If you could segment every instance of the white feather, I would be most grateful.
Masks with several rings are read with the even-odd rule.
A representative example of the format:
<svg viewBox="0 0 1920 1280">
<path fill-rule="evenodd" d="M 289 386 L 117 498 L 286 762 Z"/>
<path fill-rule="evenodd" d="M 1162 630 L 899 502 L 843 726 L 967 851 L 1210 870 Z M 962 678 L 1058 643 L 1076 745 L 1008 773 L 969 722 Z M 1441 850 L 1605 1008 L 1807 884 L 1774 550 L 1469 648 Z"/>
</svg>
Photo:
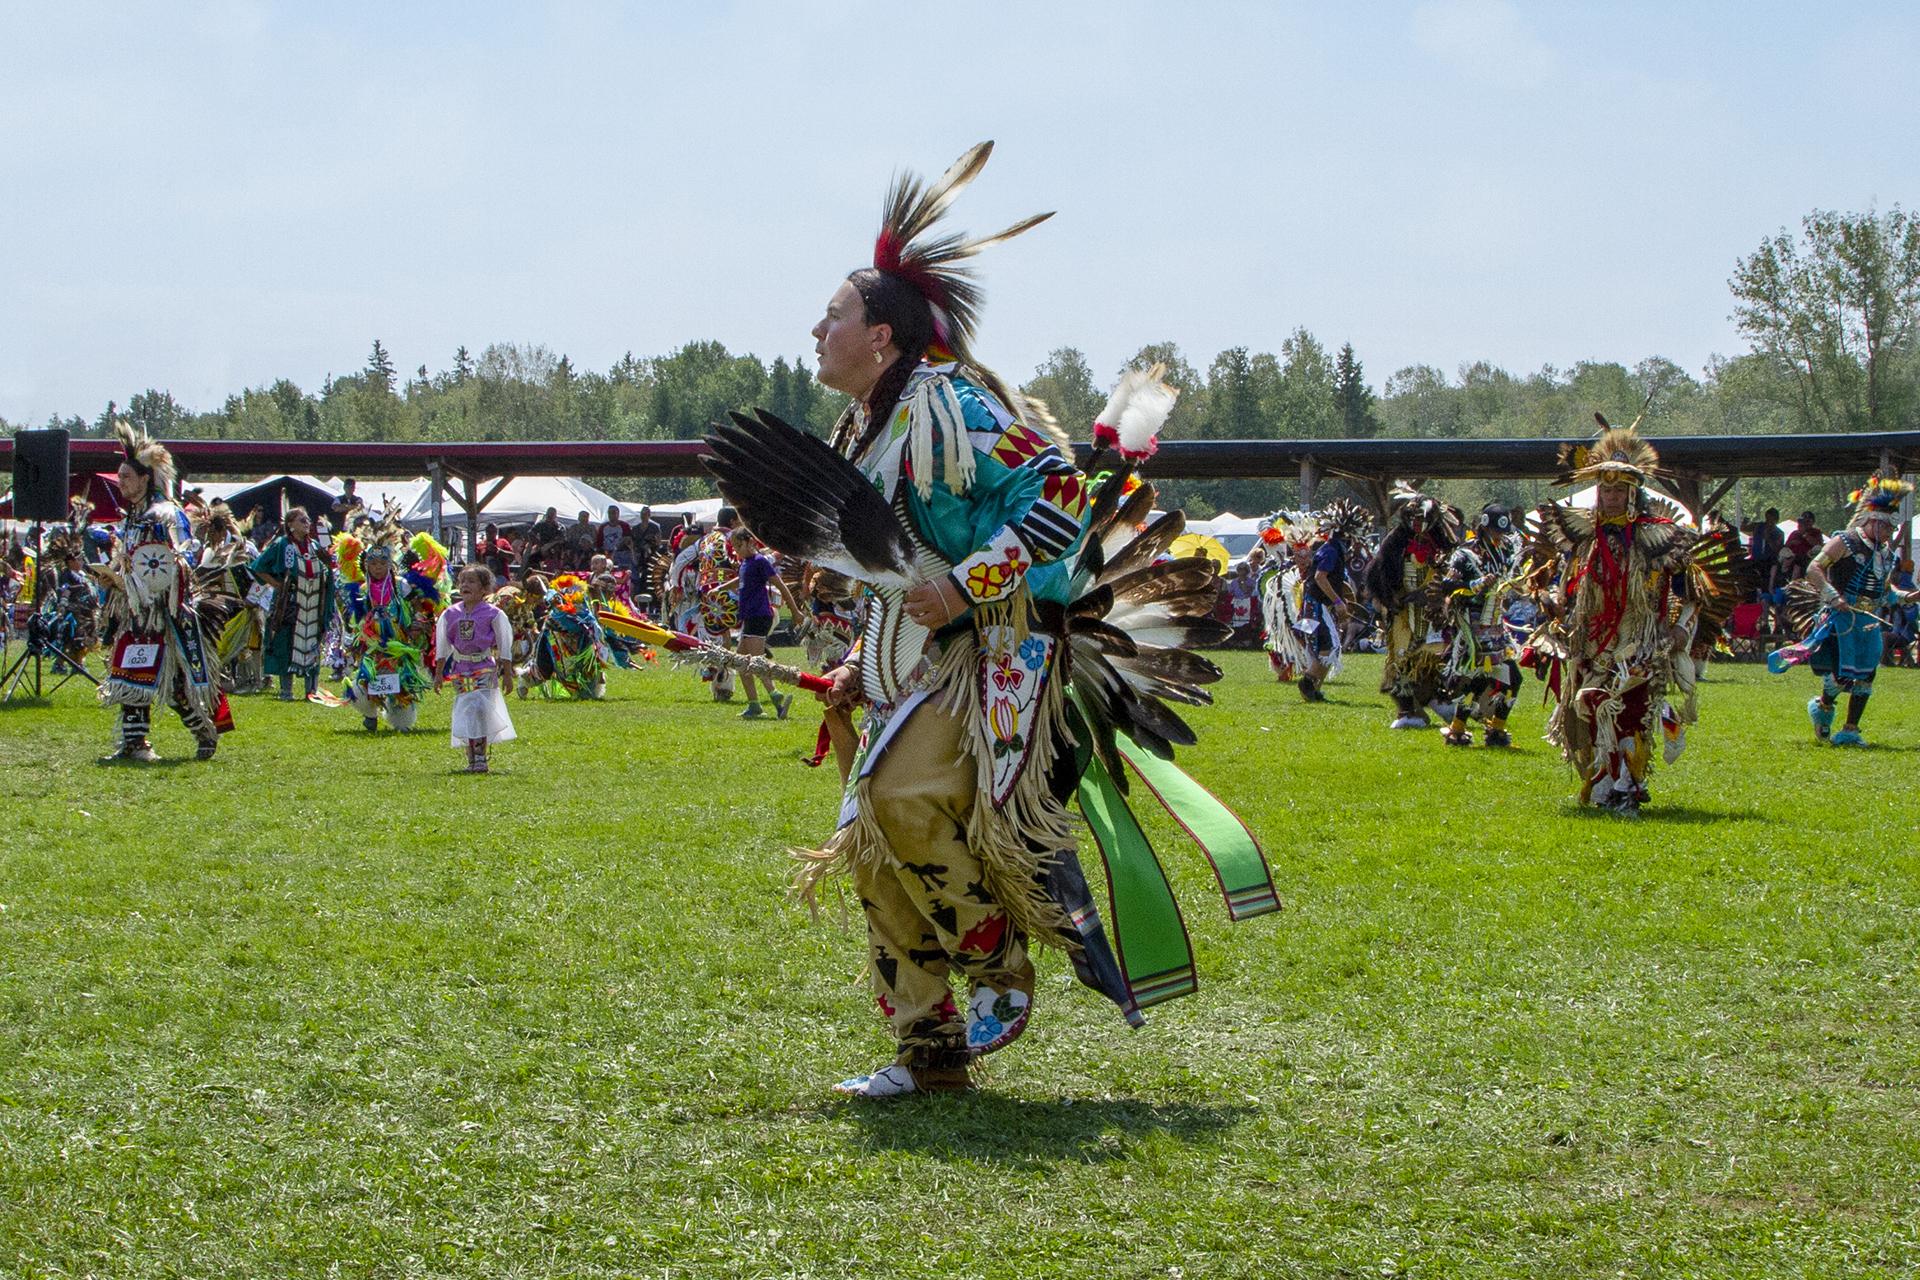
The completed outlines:
<svg viewBox="0 0 1920 1280">
<path fill-rule="evenodd" d="M 1159 433 L 1173 410 L 1179 392 L 1156 377 L 1140 387 L 1130 396 L 1122 410 L 1119 422 L 1114 424 L 1120 437 L 1119 446 L 1123 451 L 1136 454 L 1151 451 Z"/>
<path fill-rule="evenodd" d="M 1136 395 L 1149 386 L 1160 381 L 1165 371 L 1165 365 L 1157 362 L 1149 367 L 1129 369 L 1123 374 L 1111 393 L 1104 407 L 1096 419 L 1096 423 L 1118 430 L 1127 407 Z"/>
<path fill-rule="evenodd" d="M 1122 413 L 1140 378 L 1142 371 L 1130 369 L 1116 384 L 1105 405 L 1095 419 L 1095 425 L 1105 425 L 1116 429 Z"/>
</svg>

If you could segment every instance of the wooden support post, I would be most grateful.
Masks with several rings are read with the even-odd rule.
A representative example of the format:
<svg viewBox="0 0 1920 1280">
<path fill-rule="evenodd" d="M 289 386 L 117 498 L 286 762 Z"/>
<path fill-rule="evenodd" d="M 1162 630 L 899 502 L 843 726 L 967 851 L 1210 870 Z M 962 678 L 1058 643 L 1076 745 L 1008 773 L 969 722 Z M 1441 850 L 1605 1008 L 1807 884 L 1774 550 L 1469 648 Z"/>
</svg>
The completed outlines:
<svg viewBox="0 0 1920 1280">
<path fill-rule="evenodd" d="M 1706 511 L 1715 509 L 1729 491 L 1734 490 L 1739 481 L 1738 476 L 1723 481 L 1703 499 L 1703 510 L 1696 515 L 1703 521 Z M 1737 496 L 1734 523 L 1737 529 L 1741 522 L 1741 511 Z"/>
<path fill-rule="evenodd" d="M 447 492 L 444 462 L 438 458 L 429 463 L 428 469 L 431 493 L 431 507 L 430 532 L 437 541 L 443 541 L 443 498 Z"/>
<path fill-rule="evenodd" d="M 1316 505 L 1316 491 L 1323 471 L 1318 463 L 1310 457 L 1301 459 L 1300 473 L 1301 505 L 1303 509 L 1312 510 Z"/>
</svg>

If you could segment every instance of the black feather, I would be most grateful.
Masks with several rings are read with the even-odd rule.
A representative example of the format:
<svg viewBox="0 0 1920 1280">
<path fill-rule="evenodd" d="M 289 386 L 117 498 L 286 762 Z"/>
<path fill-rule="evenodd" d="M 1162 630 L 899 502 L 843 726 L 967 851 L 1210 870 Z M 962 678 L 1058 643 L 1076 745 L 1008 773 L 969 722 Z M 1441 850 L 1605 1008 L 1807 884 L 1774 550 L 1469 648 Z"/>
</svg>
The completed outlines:
<svg viewBox="0 0 1920 1280">
<path fill-rule="evenodd" d="M 705 442 L 711 452 L 701 458 L 723 495 L 755 535 L 785 555 L 872 577 L 882 575 L 913 576 L 914 546 L 892 509 L 863 474 L 825 443 L 761 409 L 754 418 L 732 413 L 732 425 L 718 425 Z"/>
</svg>

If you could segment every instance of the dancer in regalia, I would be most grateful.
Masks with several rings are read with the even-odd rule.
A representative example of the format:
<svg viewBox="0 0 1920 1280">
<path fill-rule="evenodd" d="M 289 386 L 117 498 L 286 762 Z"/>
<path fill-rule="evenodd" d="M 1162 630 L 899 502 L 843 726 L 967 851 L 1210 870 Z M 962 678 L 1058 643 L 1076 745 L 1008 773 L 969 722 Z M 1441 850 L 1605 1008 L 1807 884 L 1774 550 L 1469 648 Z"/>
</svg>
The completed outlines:
<svg viewBox="0 0 1920 1280">
<path fill-rule="evenodd" d="M 1504 609 L 1519 585 L 1516 575 L 1524 545 L 1509 508 L 1500 503 L 1487 503 L 1465 541 L 1449 556 L 1441 588 L 1447 595 L 1446 656 L 1442 673 L 1442 697 L 1453 704 L 1453 717 L 1443 736 L 1448 745 L 1471 746 L 1470 718 L 1482 722 L 1485 746 L 1499 748 L 1512 745 L 1507 722 L 1521 678 Z"/>
<path fill-rule="evenodd" d="M 1342 498 L 1316 513 L 1278 512 L 1268 520 L 1261 536 L 1270 558 L 1257 580 L 1270 665 L 1280 681 L 1295 680 L 1304 701 L 1325 703 L 1324 682 L 1342 670 L 1342 631 L 1351 615 L 1349 563 L 1371 519 L 1362 507 Z"/>
<path fill-rule="evenodd" d="M 248 535 L 255 518 L 251 513 L 243 520 L 236 520 L 228 504 L 216 499 L 207 509 L 198 529 L 202 547 L 198 560 L 200 582 L 245 601 L 221 631 L 216 642 L 223 688 L 235 694 L 255 694 L 266 687 L 263 663 L 263 610 L 247 597 L 266 588 L 257 584 L 249 566 L 259 551 Z"/>
<path fill-rule="evenodd" d="M 219 630 L 211 610 L 203 620 L 199 599 L 194 572 L 183 551 L 188 541 L 187 521 L 170 497 L 177 479 L 170 451 L 122 419 L 113 425 L 125 453 L 117 475 L 125 514 L 118 527 L 113 555 L 102 576 L 107 585 L 107 614 L 112 656 L 98 694 L 102 702 L 119 708 L 115 749 L 104 761 L 157 761 L 149 740 L 152 707 L 170 702 L 196 741 L 196 759 L 212 759 L 222 733 L 233 728 L 226 697 L 219 687 L 217 662 L 210 640 Z"/>
<path fill-rule="evenodd" d="M 1226 635 L 1207 615 L 1217 595 L 1216 571 L 1206 558 L 1160 560 L 1185 523 L 1177 511 L 1146 525 L 1154 493 L 1144 484 L 1122 503 L 1119 492 L 1172 404 L 1173 394 L 1146 371 L 1129 377 L 1096 425 L 1095 440 L 1125 460 L 1095 497 L 1043 414 L 980 364 L 970 352 L 980 290 L 961 263 L 983 246 L 1035 225 L 1037 217 L 981 241 L 933 232 L 949 201 L 988 158 L 982 143 L 928 188 L 906 176 L 893 189 L 871 267 L 856 270 L 838 287 L 814 332 L 820 381 L 853 397 L 830 446 L 763 412 L 710 436 L 708 465 L 750 529 L 784 555 L 842 572 L 869 586 L 865 624 L 826 700 L 868 707 L 837 834 L 802 863 L 805 893 L 834 871 L 850 874 L 866 918 L 869 976 L 897 1048 L 893 1061 L 836 1087 L 864 1099 L 968 1087 L 970 1063 L 1011 1043 L 1027 1025 L 1035 994 L 1034 946 L 1064 946 L 1078 974 L 1137 1023 L 1143 1006 L 1193 989 L 1191 958 L 1168 891 L 1125 802 L 1127 771 L 1141 769 L 1154 793 L 1196 806 L 1186 825 L 1221 836 L 1213 847 L 1239 916 L 1277 907 L 1264 862 L 1243 827 L 1171 764 L 1172 746 L 1194 738 L 1165 700 L 1203 702 L 1219 668 L 1173 645 Z M 1108 859 L 1137 858 L 1113 903 L 1134 943 L 1117 956 L 1088 891 L 1064 803 L 1075 793 Z M 1134 897 L 1132 871 L 1154 878 L 1152 893 Z"/>
<path fill-rule="evenodd" d="M 517 736 L 501 693 L 512 688 L 513 627 L 505 612 L 487 598 L 494 584 L 491 571 L 484 564 L 470 563 L 462 568 L 457 579 L 459 599 L 439 616 L 436 651 L 441 655 L 434 685 L 451 679 L 457 691 L 451 718 L 451 745 L 466 750 L 468 772 L 488 773 L 490 744 L 512 740 Z"/>
<path fill-rule="evenodd" d="M 1822 677 L 1822 690 L 1806 706 L 1816 739 L 1837 746 L 1862 746 L 1861 723 L 1883 655 L 1888 628 L 1879 611 L 1890 603 L 1912 603 L 1920 593 L 1895 591 L 1893 581 L 1899 553 L 1894 539 L 1903 497 L 1914 490 L 1911 482 L 1875 475 L 1850 496 L 1856 508 L 1847 528 L 1827 541 L 1808 567 L 1804 580 L 1789 587 L 1789 606 L 1804 638 L 1768 656 L 1768 667 L 1777 673 L 1803 662 Z M 1848 694 L 1846 717 L 1838 732 L 1832 728 L 1840 693 Z"/>
<path fill-rule="evenodd" d="M 317 688 L 324 636 L 332 613 L 333 568 L 328 543 L 314 534 L 311 517 L 303 507 L 293 506 L 286 512 L 281 533 L 263 549 L 250 566 L 255 576 L 274 589 L 267 610 L 264 645 L 264 674 L 278 677 L 281 701 L 293 700 L 292 681 L 297 676 L 303 681 L 305 696 L 311 697 Z"/>
<path fill-rule="evenodd" d="M 415 575 L 397 572 L 395 560 L 406 537 L 392 511 L 385 520 L 362 520 L 355 529 L 336 535 L 333 550 L 340 582 L 340 609 L 344 624 L 343 650 L 350 674 L 344 692 L 369 732 L 377 731 L 382 715 L 396 732 L 411 732 L 417 720 L 420 700 L 431 686 L 429 672 L 434 601 L 426 594 Z"/>
<path fill-rule="evenodd" d="M 1393 492 L 1394 513 L 1389 528 L 1367 569 L 1367 587 L 1382 609 L 1385 655 L 1380 692 L 1389 694 L 1396 707 L 1393 729 L 1425 728 L 1430 724 L 1428 708 L 1437 698 L 1442 684 L 1444 599 L 1440 589 L 1449 556 L 1463 537 L 1461 513 L 1454 507 L 1402 484 Z"/>
<path fill-rule="evenodd" d="M 1553 503 L 1538 509 L 1545 554 L 1555 562 L 1555 582 L 1544 602 L 1551 619 L 1531 636 L 1522 659 L 1539 671 L 1556 703 L 1546 733 L 1581 778 L 1580 802 L 1632 817 L 1650 797 L 1648 784 L 1654 750 L 1664 737 L 1664 757 L 1671 764 L 1684 748 L 1687 727 L 1696 721 L 1694 641 L 1696 628 L 1716 628 L 1737 598 L 1737 584 L 1744 567 L 1737 538 L 1705 536 L 1652 512 L 1644 486 L 1658 467 L 1658 453 L 1633 427 L 1613 428 L 1596 413 L 1601 432 L 1593 446 L 1571 449 L 1562 460 L 1571 466 L 1555 482 L 1563 486 L 1598 485 L 1593 512 Z"/>
<path fill-rule="evenodd" d="M 1313 521 L 1309 512 L 1277 511 L 1261 522 L 1260 541 L 1266 555 L 1255 577 L 1265 647 L 1271 669 L 1279 682 L 1290 682 L 1307 675 L 1312 658 L 1301 624 L 1305 606 L 1304 586 L 1311 573 Z"/>
<path fill-rule="evenodd" d="M 543 697 L 598 700 L 606 696 L 606 666 L 612 657 L 589 595 L 587 582 L 575 574 L 563 574 L 553 580 L 546 594 L 547 611 L 533 648 L 533 656 L 521 674 Z"/>
</svg>

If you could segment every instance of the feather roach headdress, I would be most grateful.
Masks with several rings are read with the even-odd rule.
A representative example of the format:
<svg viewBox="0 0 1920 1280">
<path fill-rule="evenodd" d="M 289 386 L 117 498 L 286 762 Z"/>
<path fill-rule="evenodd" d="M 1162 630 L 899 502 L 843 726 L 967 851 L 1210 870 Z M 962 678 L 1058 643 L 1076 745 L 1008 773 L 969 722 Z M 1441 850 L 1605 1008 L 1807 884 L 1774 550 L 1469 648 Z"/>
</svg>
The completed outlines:
<svg viewBox="0 0 1920 1280">
<path fill-rule="evenodd" d="M 196 536 L 205 544 L 217 545 L 232 537 L 243 533 L 251 526 L 253 519 L 251 513 L 244 525 L 236 519 L 230 506 L 223 499 L 216 499 L 201 512 L 193 522 Z"/>
<path fill-rule="evenodd" d="M 1397 484 L 1389 496 L 1395 522 L 1411 531 L 1423 531 L 1448 546 L 1456 546 L 1464 537 L 1464 519 L 1459 510 L 1435 497 L 1421 492 L 1402 481 Z"/>
<path fill-rule="evenodd" d="M 1895 522 L 1903 498 L 1914 490 L 1914 485 L 1907 481 L 1874 473 L 1862 487 L 1851 492 L 1848 497 L 1855 509 L 1850 524 L 1856 526 L 1871 522 Z"/>
<path fill-rule="evenodd" d="M 1360 504 L 1350 499 L 1338 499 L 1319 511 L 1317 519 L 1317 528 L 1320 535 L 1340 537 L 1343 541 L 1352 542 L 1368 531 L 1372 523 L 1372 516 Z"/>
<path fill-rule="evenodd" d="M 1651 444 L 1638 435 L 1637 428 L 1645 412 L 1626 428 L 1615 428 L 1598 411 L 1593 416 L 1601 431 L 1592 446 L 1562 446 L 1558 461 L 1565 470 L 1555 478 L 1554 484 L 1565 486 L 1608 483 L 1641 486 L 1649 479 L 1660 474 L 1658 453 Z"/>
<path fill-rule="evenodd" d="M 972 364 L 971 347 L 983 298 L 976 276 L 964 263 L 990 245 L 1012 238 L 1052 216 L 1051 212 L 1032 215 L 995 234 L 972 239 L 960 233 L 931 234 L 955 198 L 983 169 L 994 145 L 989 141 L 974 145 L 929 186 L 911 172 L 897 175 L 889 192 L 872 259 L 873 269 L 907 283 L 932 307 L 935 341 L 965 364 Z"/>
<path fill-rule="evenodd" d="M 151 485 L 149 500 L 172 500 L 177 480 L 175 464 L 169 450 L 126 419 L 116 419 L 113 425 L 115 433 L 121 443 L 126 463 L 150 479 Z"/>
</svg>

